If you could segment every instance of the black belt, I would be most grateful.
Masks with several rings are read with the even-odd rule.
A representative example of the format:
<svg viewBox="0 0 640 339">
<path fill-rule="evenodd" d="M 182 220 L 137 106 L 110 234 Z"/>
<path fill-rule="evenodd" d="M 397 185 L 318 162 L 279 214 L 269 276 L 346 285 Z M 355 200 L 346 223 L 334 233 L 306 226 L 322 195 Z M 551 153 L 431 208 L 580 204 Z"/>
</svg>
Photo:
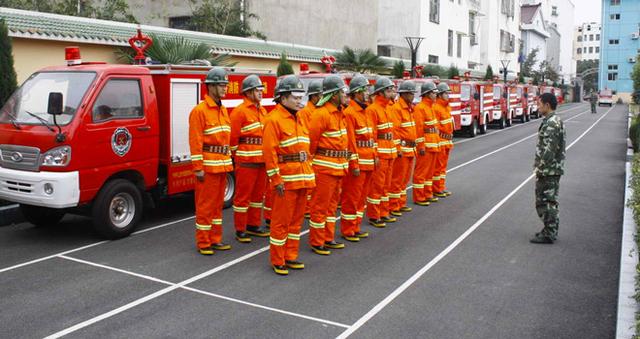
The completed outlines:
<svg viewBox="0 0 640 339">
<path fill-rule="evenodd" d="M 256 163 L 244 162 L 240 162 L 242 163 L 238 163 L 239 168 L 240 167 L 249 168 L 262 168 L 266 165 L 263 163 Z"/>
<path fill-rule="evenodd" d="M 393 134 L 392 132 L 389 132 L 385 133 L 378 133 L 377 138 L 377 139 L 388 140 L 393 140 Z"/>
<path fill-rule="evenodd" d="M 317 155 L 320 155 L 328 157 L 337 158 L 349 158 L 349 152 L 346 150 L 334 150 L 330 149 L 318 148 L 316 152 Z"/>
<path fill-rule="evenodd" d="M 411 140 L 407 140 L 403 139 L 402 141 L 401 139 L 401 146 L 408 147 L 416 147 L 416 142 Z"/>
<path fill-rule="evenodd" d="M 356 143 L 357 147 L 368 148 L 373 148 L 375 145 L 375 143 L 373 139 L 368 139 L 370 140 L 357 140 Z"/>
<path fill-rule="evenodd" d="M 295 162 L 304 162 L 308 160 L 309 158 L 308 154 L 304 151 L 302 151 L 297 153 L 291 154 L 278 155 L 278 160 L 280 163 Z"/>
<path fill-rule="evenodd" d="M 454 135 L 440 132 L 439 135 L 442 138 L 448 140 L 452 140 L 453 136 Z"/>
<path fill-rule="evenodd" d="M 219 145 L 212 145 L 204 144 L 202 150 L 203 148 L 203 152 L 214 153 L 222 154 L 226 155 L 230 154 L 230 149 L 229 145 L 223 145 L 225 146 Z"/>
<path fill-rule="evenodd" d="M 433 134 L 439 133 L 437 128 L 424 128 L 424 133 L 435 133 Z"/>
<path fill-rule="evenodd" d="M 241 144 L 256 145 L 262 145 L 262 138 L 260 137 L 240 137 L 239 139 L 239 143 Z"/>
</svg>

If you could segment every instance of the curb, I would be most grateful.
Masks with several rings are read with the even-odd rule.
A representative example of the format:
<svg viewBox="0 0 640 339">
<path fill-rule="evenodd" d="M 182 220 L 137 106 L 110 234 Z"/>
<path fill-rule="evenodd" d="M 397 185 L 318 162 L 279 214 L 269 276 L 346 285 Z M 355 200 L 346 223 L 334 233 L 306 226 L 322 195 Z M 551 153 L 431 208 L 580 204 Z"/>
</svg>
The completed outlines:
<svg viewBox="0 0 640 339">
<path fill-rule="evenodd" d="M 631 196 L 630 178 L 631 176 L 631 160 L 633 156 L 633 150 L 628 148 L 625 166 L 625 184 L 624 207 L 623 219 L 619 285 L 618 297 L 616 338 L 632 338 L 635 334 L 635 317 L 638 310 L 638 306 L 634 297 L 635 291 L 636 265 L 638 264 L 638 249 L 634 237 L 636 230 L 632 209 L 627 206 L 627 202 Z M 628 122 L 630 122 L 630 113 Z"/>
</svg>

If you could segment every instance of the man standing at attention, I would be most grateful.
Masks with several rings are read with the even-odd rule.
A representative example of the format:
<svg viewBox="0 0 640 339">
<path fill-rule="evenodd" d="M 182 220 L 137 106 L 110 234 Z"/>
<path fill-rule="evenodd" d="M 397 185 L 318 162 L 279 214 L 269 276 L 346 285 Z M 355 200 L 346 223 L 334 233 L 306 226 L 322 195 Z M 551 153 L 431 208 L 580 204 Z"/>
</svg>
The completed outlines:
<svg viewBox="0 0 640 339">
<path fill-rule="evenodd" d="M 556 240 L 559 221 L 558 197 L 560 176 L 564 173 L 565 145 L 566 134 L 563 123 L 556 113 L 557 101 L 556 97 L 550 93 L 545 93 L 538 99 L 539 112 L 543 114 L 544 118 L 538 130 L 538 140 L 535 157 L 534 167 L 536 178 L 535 188 L 536 210 L 545 227 L 533 237 L 529 242 L 541 244 L 551 244 Z"/>
</svg>

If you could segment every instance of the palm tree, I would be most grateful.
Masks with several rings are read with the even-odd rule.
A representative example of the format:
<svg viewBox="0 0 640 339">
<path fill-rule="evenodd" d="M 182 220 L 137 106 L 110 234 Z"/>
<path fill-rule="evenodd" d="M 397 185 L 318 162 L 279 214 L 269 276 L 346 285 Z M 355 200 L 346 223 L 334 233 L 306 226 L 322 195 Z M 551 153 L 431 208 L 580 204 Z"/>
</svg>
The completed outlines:
<svg viewBox="0 0 640 339">
<path fill-rule="evenodd" d="M 237 63 L 230 61 L 231 57 L 227 54 L 212 55 L 210 46 L 204 43 L 199 43 L 191 41 L 179 36 L 171 37 L 167 37 L 150 34 L 153 43 L 146 51 L 146 55 L 154 62 L 162 64 L 180 64 L 187 63 L 198 60 L 205 60 L 209 62 L 214 66 L 224 66 L 231 67 Z M 118 58 L 132 64 L 135 53 L 132 48 L 124 48 L 117 52 Z"/>
<path fill-rule="evenodd" d="M 340 69 L 349 70 L 362 73 L 375 72 L 383 68 L 387 67 L 387 63 L 369 49 L 359 50 L 361 49 L 353 49 L 345 45 L 342 52 L 336 53 L 336 64 Z"/>
</svg>

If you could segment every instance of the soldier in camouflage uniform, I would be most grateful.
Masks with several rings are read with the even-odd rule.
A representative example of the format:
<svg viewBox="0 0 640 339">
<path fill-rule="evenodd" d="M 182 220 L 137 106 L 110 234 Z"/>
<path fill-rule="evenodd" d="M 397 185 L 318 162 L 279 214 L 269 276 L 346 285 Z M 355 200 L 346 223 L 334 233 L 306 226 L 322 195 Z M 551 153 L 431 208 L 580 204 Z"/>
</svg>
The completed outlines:
<svg viewBox="0 0 640 339">
<path fill-rule="evenodd" d="M 598 97 L 596 93 L 592 90 L 589 98 L 591 106 L 591 113 L 596 113 L 596 105 L 598 101 Z"/>
<path fill-rule="evenodd" d="M 554 95 L 550 93 L 545 93 L 540 97 L 538 105 L 540 113 L 544 114 L 544 118 L 539 128 L 534 167 L 536 176 L 535 191 L 537 213 L 545 227 L 530 240 L 533 243 L 552 244 L 557 238 L 559 219 L 558 201 L 557 201 L 560 177 L 564 173 L 565 143 L 566 134 L 563 123 L 556 113 L 557 101 Z"/>
</svg>

